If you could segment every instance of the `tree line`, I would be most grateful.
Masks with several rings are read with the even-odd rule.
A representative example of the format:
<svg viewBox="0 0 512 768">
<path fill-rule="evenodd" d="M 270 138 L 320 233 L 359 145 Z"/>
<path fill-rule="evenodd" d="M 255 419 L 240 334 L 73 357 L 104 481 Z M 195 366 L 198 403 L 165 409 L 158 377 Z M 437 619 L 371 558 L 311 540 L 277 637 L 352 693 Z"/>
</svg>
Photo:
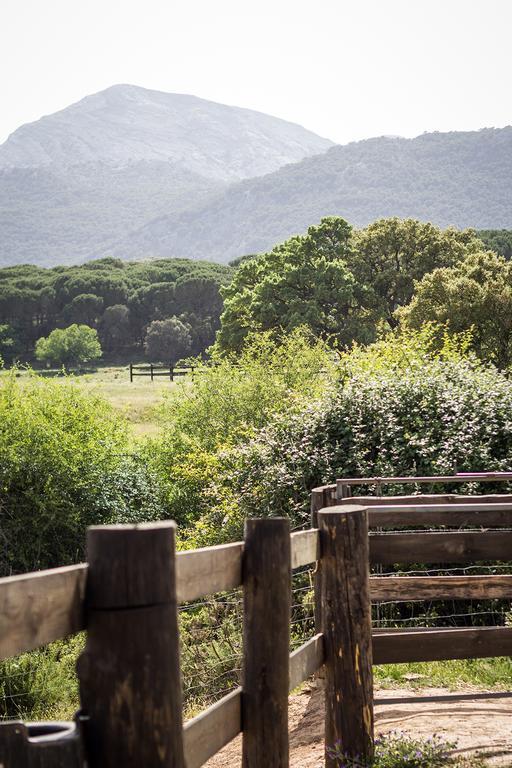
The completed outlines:
<svg viewBox="0 0 512 768">
<path fill-rule="evenodd" d="M 230 281 L 233 269 L 219 264 L 181 259 L 167 259 L 127 262 L 112 258 L 104 258 L 78 266 L 43 268 L 32 265 L 22 265 L 0 269 L 0 355 L 8 362 L 13 360 L 32 361 L 38 340 L 47 336 L 56 329 L 65 329 L 71 326 L 86 326 L 96 331 L 105 360 L 123 360 L 142 356 L 146 350 L 157 359 L 166 360 L 179 347 L 180 355 L 200 355 L 214 341 L 223 304 L 219 289 Z M 53 346 L 40 344 L 41 350 Z"/>
<path fill-rule="evenodd" d="M 239 352 L 254 333 L 270 331 L 284 336 L 303 325 L 341 351 L 356 343 L 366 345 L 376 340 L 383 332 L 396 329 L 400 325 L 415 328 L 431 323 L 455 333 L 471 331 L 471 344 L 478 355 L 504 369 L 512 361 L 512 262 L 508 261 L 512 247 L 512 231 L 443 229 L 411 219 L 392 218 L 379 220 L 358 231 L 341 217 L 326 217 L 318 225 L 310 227 L 305 235 L 293 237 L 267 253 L 240 261 L 232 282 L 222 290 L 224 305 L 216 348 L 222 353 Z"/>
<path fill-rule="evenodd" d="M 303 325 L 340 349 L 373 342 L 384 329 L 393 329 L 402 323 L 417 328 L 431 321 L 459 332 L 472 329 L 472 344 L 479 355 L 505 368 L 512 356 L 512 230 L 445 230 L 413 219 L 384 218 L 358 231 L 341 217 L 328 217 L 302 235 L 293 237 L 263 255 L 241 257 L 229 266 L 185 259 L 166 259 L 131 262 L 107 258 L 72 267 L 41 268 L 30 264 L 0 269 L 0 357 L 9 362 L 17 359 L 70 365 L 101 357 L 108 361 L 124 361 L 145 356 L 150 360 L 173 363 L 182 358 L 201 355 L 215 343 L 220 353 L 238 353 L 249 335 L 269 330 L 284 335 Z"/>
</svg>

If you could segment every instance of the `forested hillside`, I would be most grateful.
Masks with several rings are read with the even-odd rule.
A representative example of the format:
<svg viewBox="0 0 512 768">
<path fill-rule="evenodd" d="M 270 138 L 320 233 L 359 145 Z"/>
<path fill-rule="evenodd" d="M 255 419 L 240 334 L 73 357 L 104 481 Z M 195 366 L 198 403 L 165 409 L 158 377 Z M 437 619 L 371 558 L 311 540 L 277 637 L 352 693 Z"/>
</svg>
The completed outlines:
<svg viewBox="0 0 512 768">
<path fill-rule="evenodd" d="M 332 143 L 294 124 L 261 113 L 206 101 L 192 96 L 157 92 L 129 85 L 118 85 L 88 97 L 61 111 L 16 130 L 0 148 L 0 266 L 28 262 L 49 266 L 60 263 L 68 264 L 104 255 L 112 245 L 131 231 L 160 216 L 198 205 L 209 195 L 234 182 L 266 173 L 327 149 Z"/>
<path fill-rule="evenodd" d="M 201 354 L 214 340 L 222 305 L 219 287 L 228 282 L 233 271 L 230 267 L 197 261 L 177 260 L 160 260 L 128 263 L 110 258 L 89 262 L 82 266 L 46 269 L 32 265 L 24 265 L 0 269 L 0 355 L 7 360 L 14 358 L 31 359 L 35 342 L 56 328 L 77 324 L 84 324 L 98 331 L 104 355 L 107 359 L 142 355 L 148 326 L 154 321 L 178 318 L 190 335 L 190 354 Z"/>
<path fill-rule="evenodd" d="M 342 216 L 356 226 L 363 226 L 378 218 L 393 216 L 415 218 L 442 226 L 489 228 L 512 227 L 512 126 L 502 129 L 485 129 L 480 131 L 424 134 L 415 139 L 391 138 L 384 137 L 333 147 L 325 153 L 282 168 L 271 174 L 232 185 L 212 200 L 179 214 L 173 214 L 148 224 L 119 243 L 115 251 L 118 256 L 132 258 L 139 254 L 195 256 L 225 261 L 250 253 L 263 252 L 291 235 L 305 232 L 310 223 L 330 215 Z"/>
</svg>

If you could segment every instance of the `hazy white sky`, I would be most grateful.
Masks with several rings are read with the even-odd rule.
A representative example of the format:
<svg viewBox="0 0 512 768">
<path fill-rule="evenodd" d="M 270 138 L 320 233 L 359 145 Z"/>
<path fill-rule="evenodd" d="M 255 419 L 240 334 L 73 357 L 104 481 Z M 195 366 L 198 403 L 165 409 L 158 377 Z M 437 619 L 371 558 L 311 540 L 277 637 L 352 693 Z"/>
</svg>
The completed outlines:
<svg viewBox="0 0 512 768">
<path fill-rule="evenodd" d="M 129 83 L 166 91 L 188 93 L 217 101 L 260 110 L 295 122 L 341 143 L 386 133 L 413 136 L 425 131 L 474 129 L 512 124 L 511 51 L 512 0 L 9 0 L 7 0 L 0 0 L 0 143 L 21 124 L 58 110 L 85 96 L 116 83 Z"/>
</svg>

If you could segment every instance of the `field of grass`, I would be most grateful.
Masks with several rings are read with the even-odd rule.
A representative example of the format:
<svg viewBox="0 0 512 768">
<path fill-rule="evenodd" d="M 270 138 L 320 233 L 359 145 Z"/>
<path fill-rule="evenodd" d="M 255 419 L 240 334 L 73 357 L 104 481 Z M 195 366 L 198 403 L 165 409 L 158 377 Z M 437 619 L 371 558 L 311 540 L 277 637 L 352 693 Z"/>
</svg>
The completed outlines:
<svg viewBox="0 0 512 768">
<path fill-rule="evenodd" d="M 107 399 L 117 411 L 127 419 L 136 438 L 154 435 L 158 432 L 158 425 L 154 416 L 154 409 L 161 401 L 163 394 L 176 384 L 161 378 L 151 382 L 150 377 L 137 377 L 130 383 L 128 366 L 120 367 L 112 367 L 102 367 L 93 373 L 84 374 L 79 377 L 82 384 L 93 389 Z"/>
<path fill-rule="evenodd" d="M 162 377 L 152 382 L 149 377 L 138 377 L 130 384 L 129 366 L 103 366 L 92 372 L 86 372 L 79 374 L 72 374 L 82 385 L 96 392 L 106 398 L 116 410 L 127 419 L 135 439 L 157 434 L 159 428 L 154 413 L 154 408 L 161 402 L 163 394 L 176 384 L 166 380 Z M 64 381 L 61 371 L 55 370 L 37 371 L 45 377 L 50 377 Z M 27 375 L 24 371 L 20 371 L 20 376 Z"/>
</svg>

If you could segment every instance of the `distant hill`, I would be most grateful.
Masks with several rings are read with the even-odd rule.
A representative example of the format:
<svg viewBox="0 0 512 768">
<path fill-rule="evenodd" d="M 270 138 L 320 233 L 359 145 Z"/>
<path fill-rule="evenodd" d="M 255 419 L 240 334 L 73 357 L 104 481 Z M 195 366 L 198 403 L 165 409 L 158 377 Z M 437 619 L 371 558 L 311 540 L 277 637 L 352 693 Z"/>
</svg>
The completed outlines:
<svg viewBox="0 0 512 768">
<path fill-rule="evenodd" d="M 424 134 L 414 139 L 384 137 L 333 147 L 324 153 L 285 167 L 263 177 L 243 181 L 231 186 L 194 208 L 159 218 L 147 224 L 118 244 L 114 251 L 119 256 L 130 259 L 141 255 L 199 257 L 227 261 L 245 254 L 264 251 L 293 234 L 304 232 L 308 226 L 326 215 L 340 215 L 356 226 L 362 226 L 378 218 L 390 216 L 411 217 L 429 221 L 441 226 L 473 227 L 483 229 L 512 228 L 512 126 L 502 129 L 484 129 L 480 131 Z"/>
<path fill-rule="evenodd" d="M 0 266 L 24 262 L 50 265 L 90 259 L 106 251 L 131 231 L 164 214 L 178 213 L 191 206 L 196 206 L 231 183 L 271 172 L 282 166 L 326 150 L 332 143 L 294 124 L 261 113 L 206 101 L 192 96 L 163 93 L 128 85 L 118 85 L 88 97 L 61 111 L 19 128 L 0 147 Z"/>
</svg>

